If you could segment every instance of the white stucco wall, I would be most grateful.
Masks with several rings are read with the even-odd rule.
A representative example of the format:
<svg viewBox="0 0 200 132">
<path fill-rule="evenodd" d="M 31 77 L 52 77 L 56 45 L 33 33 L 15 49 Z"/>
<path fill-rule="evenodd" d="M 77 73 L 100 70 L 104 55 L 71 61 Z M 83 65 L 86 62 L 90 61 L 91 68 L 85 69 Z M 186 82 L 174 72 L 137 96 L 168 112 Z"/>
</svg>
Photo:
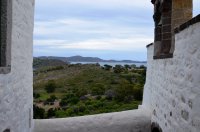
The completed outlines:
<svg viewBox="0 0 200 132">
<path fill-rule="evenodd" d="M 200 23 L 197 23 L 175 35 L 175 48 L 174 57 L 170 59 L 163 59 L 153 60 L 153 46 L 148 47 L 148 64 L 147 77 L 144 94 L 143 106 L 148 107 L 152 112 L 152 122 L 158 123 L 164 132 L 200 132 Z"/>
<path fill-rule="evenodd" d="M 33 80 L 32 79 L 32 54 L 33 32 L 33 26 L 34 0 L 12 0 L 12 29 L 11 60 L 11 72 L 8 74 L 0 74 L 0 132 L 2 132 L 6 129 L 10 129 L 11 132 L 31 132 L 32 122 L 30 122 L 32 118 L 32 101 L 33 103 L 32 94 L 32 89 L 33 91 L 32 84 Z"/>
<path fill-rule="evenodd" d="M 70 118 L 54 119 L 39 120 L 35 120 L 35 127 L 34 132 L 150 132 L 151 118 L 150 114 L 148 111 L 140 110 L 131 110 L 133 111 L 128 111 L 112 113 L 95 115 L 79 117 Z"/>
</svg>

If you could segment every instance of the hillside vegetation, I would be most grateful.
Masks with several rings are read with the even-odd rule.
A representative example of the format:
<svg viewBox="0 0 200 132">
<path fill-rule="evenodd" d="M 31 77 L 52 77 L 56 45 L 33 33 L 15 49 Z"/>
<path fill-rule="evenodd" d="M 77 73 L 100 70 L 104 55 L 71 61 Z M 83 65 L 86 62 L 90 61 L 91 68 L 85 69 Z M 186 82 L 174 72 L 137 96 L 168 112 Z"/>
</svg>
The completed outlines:
<svg viewBox="0 0 200 132">
<path fill-rule="evenodd" d="M 47 67 L 40 68 L 34 71 L 34 118 L 40 118 L 38 119 L 49 118 L 56 118 L 78 116 L 95 114 L 113 112 L 128 110 L 133 109 L 137 109 L 142 100 L 143 88 L 145 80 L 146 68 L 142 65 L 139 69 L 135 65 L 129 66 L 130 65 L 122 66 L 118 65 L 114 67 L 107 65 L 102 67 L 98 64 L 84 64 L 86 65 L 78 64 L 66 64 L 61 66 Z"/>
<path fill-rule="evenodd" d="M 67 63 L 60 60 L 56 59 L 52 59 L 42 58 L 44 59 L 38 58 L 34 58 L 33 61 L 33 68 L 36 69 L 44 67 L 56 66 L 60 66 L 67 65 L 65 64 Z"/>
</svg>

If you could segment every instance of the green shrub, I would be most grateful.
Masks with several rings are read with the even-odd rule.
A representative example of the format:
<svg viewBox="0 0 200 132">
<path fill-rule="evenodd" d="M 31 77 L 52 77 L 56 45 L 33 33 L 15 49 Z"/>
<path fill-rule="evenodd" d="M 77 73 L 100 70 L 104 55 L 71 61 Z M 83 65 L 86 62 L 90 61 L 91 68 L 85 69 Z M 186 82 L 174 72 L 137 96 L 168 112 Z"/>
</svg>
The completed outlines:
<svg viewBox="0 0 200 132">
<path fill-rule="evenodd" d="M 55 95 L 51 95 L 50 98 L 49 98 L 45 101 L 50 102 L 54 102 L 57 98 Z"/>
<path fill-rule="evenodd" d="M 129 70 L 127 69 L 131 69 L 131 66 L 127 64 L 124 65 L 125 69 Z"/>
<path fill-rule="evenodd" d="M 47 112 L 47 118 L 50 118 L 55 116 L 56 114 L 56 110 L 52 108 L 50 108 Z"/>
<path fill-rule="evenodd" d="M 79 98 L 77 97 L 73 97 L 69 99 L 68 98 L 68 102 L 73 105 L 77 104 L 79 102 Z"/>
<path fill-rule="evenodd" d="M 100 100 L 102 98 L 99 94 L 96 98 L 98 100 Z"/>
<path fill-rule="evenodd" d="M 68 105 L 68 101 L 64 99 L 62 99 L 59 104 L 61 107 L 67 106 Z"/>
<path fill-rule="evenodd" d="M 47 93 L 51 93 L 55 91 L 56 85 L 56 84 L 54 80 L 50 80 L 46 83 L 45 88 L 45 89 Z"/>
<path fill-rule="evenodd" d="M 116 92 L 112 89 L 110 89 L 106 91 L 105 94 L 107 100 L 111 100 L 116 96 Z"/>
<path fill-rule="evenodd" d="M 40 98 L 40 94 L 38 93 L 33 93 L 33 96 L 35 99 Z"/>
<path fill-rule="evenodd" d="M 116 100 L 122 102 L 120 101 L 125 101 L 126 100 L 127 102 L 127 98 L 130 96 L 133 96 L 134 92 L 133 90 L 134 86 L 128 82 L 127 81 L 123 81 L 119 84 L 121 85 L 115 89 L 116 94 L 115 99 Z"/>
<path fill-rule="evenodd" d="M 110 71 L 111 68 L 112 70 L 112 66 L 110 65 L 105 64 L 104 67 L 104 69 Z"/>
<path fill-rule="evenodd" d="M 55 116 L 56 118 L 60 118 L 69 116 L 67 112 L 62 110 L 59 110 L 55 112 Z"/>
<path fill-rule="evenodd" d="M 80 88 L 76 91 L 76 95 L 79 97 L 81 97 L 88 94 L 88 92 L 86 88 Z"/>
<path fill-rule="evenodd" d="M 64 98 L 61 100 L 60 105 L 61 106 L 67 106 L 69 104 L 74 105 L 78 103 L 79 102 L 79 98 L 76 96 L 74 95 L 76 94 L 69 93 L 67 94 L 66 94 Z"/>
<path fill-rule="evenodd" d="M 33 114 L 34 119 L 44 119 L 45 117 L 45 110 L 44 109 L 39 107 L 35 105 L 33 105 L 33 110 L 34 116 Z"/>
<path fill-rule="evenodd" d="M 143 86 L 141 85 L 135 85 L 133 91 L 133 95 L 135 99 L 141 101 L 143 97 Z"/>
<path fill-rule="evenodd" d="M 124 71 L 124 70 L 123 66 L 119 65 L 117 65 L 113 68 L 115 73 L 120 73 Z"/>
<path fill-rule="evenodd" d="M 79 112 L 84 112 L 86 110 L 86 106 L 84 104 L 80 104 L 82 105 L 79 105 Z"/>
</svg>

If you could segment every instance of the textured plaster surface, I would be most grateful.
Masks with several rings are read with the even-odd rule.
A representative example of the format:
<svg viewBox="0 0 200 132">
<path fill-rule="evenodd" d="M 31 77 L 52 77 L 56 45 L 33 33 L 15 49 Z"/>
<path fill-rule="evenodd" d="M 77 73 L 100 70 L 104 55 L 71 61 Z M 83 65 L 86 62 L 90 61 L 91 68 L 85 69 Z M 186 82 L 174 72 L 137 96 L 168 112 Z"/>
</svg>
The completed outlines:
<svg viewBox="0 0 200 132">
<path fill-rule="evenodd" d="M 32 56 L 33 26 L 34 0 L 12 0 L 12 27 L 11 34 L 12 32 L 11 43 L 11 72 L 7 74 L 0 74 L 0 132 L 2 132 L 7 129 L 13 132 L 31 132 L 32 122 L 32 101 L 33 103 L 32 94 L 32 84 L 33 80 L 32 75 L 33 77 L 32 70 Z"/>
<path fill-rule="evenodd" d="M 131 110 L 133 111 L 128 111 L 112 113 L 95 115 L 79 117 L 69 118 L 55 119 L 39 120 L 35 120 L 35 128 L 34 132 L 150 132 L 150 115 L 148 111 L 140 110 Z"/>
<path fill-rule="evenodd" d="M 143 104 L 144 107 L 149 108 L 152 112 L 152 122 L 158 123 L 164 132 L 200 132 L 200 69 L 200 23 L 195 23 L 197 24 L 192 25 L 179 33 L 175 35 L 175 50 L 173 58 L 167 59 L 153 60 L 153 46 L 148 47 L 148 63 L 147 78 L 145 86 Z"/>
</svg>

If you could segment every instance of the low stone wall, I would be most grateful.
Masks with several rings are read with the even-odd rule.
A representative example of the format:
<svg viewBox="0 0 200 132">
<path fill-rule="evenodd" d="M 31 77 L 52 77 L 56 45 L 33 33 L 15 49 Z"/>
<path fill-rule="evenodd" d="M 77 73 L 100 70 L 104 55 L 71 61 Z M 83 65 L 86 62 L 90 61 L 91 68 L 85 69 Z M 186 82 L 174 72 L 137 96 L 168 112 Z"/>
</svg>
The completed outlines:
<svg viewBox="0 0 200 132">
<path fill-rule="evenodd" d="M 104 114 L 95 115 L 78 117 L 68 118 L 55 119 L 35 120 L 35 127 L 34 132 L 150 132 L 151 118 L 149 112 L 142 110 L 138 109 L 140 110 L 135 110 L 120 112 Z"/>
</svg>

